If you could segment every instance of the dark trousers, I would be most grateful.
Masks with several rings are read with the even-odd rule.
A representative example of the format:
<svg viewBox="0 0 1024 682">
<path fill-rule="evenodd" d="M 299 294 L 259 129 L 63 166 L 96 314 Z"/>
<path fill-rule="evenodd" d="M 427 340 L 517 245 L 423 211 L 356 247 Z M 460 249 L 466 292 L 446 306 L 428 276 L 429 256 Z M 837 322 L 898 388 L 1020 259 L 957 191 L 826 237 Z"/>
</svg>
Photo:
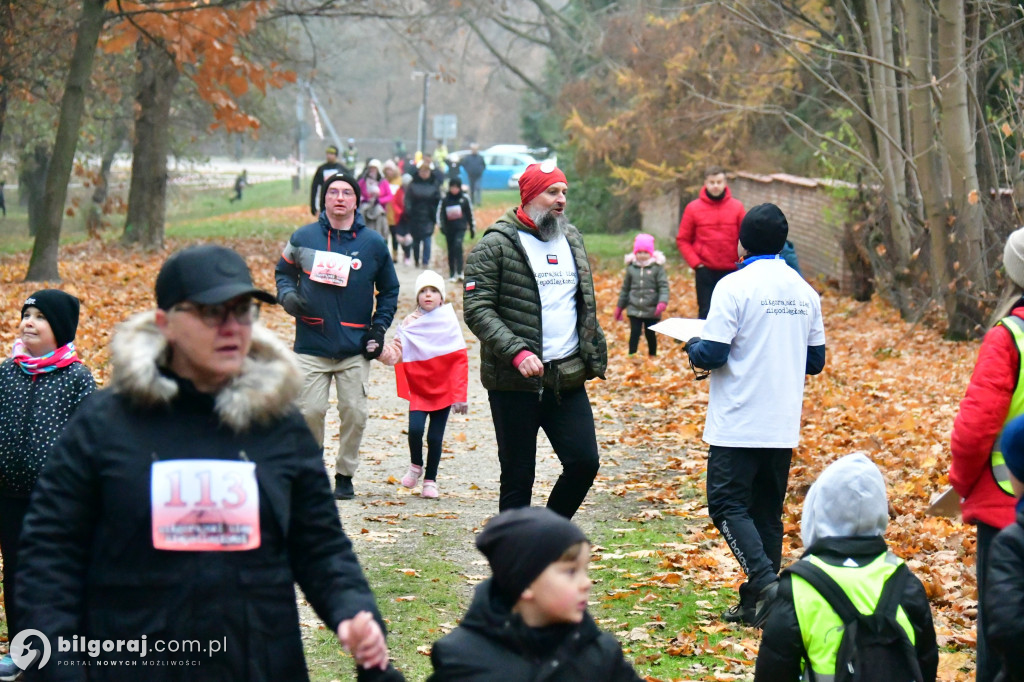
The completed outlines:
<svg viewBox="0 0 1024 682">
<path fill-rule="evenodd" d="M 585 498 L 599 469 L 599 462 L 593 414 L 585 386 L 559 394 L 547 389 L 541 393 L 514 391 L 488 391 L 489 399 L 498 447 L 498 456 L 501 470 L 500 481 L 499 510 L 530 506 L 535 475 L 537 435 L 542 428 L 563 467 L 549 497 L 546 507 L 567 518 L 571 518 Z"/>
<path fill-rule="evenodd" d="M 427 462 L 424 475 L 424 480 L 436 480 L 437 473 L 442 452 L 443 437 L 451 406 L 433 411 L 422 411 L 410 410 L 409 415 L 408 441 L 410 450 L 411 463 L 423 467 L 422 449 L 424 432 L 428 416 L 430 417 L 429 425 L 426 429 L 427 443 Z"/>
<path fill-rule="evenodd" d="M 702 267 L 695 270 L 695 283 L 698 306 L 698 319 L 706 319 L 708 313 L 710 308 L 711 299 L 714 288 L 721 279 L 732 272 L 724 270 L 712 270 L 706 267 Z"/>
<path fill-rule="evenodd" d="M 649 355 L 656 356 L 657 346 L 656 333 L 650 329 L 650 326 L 658 322 L 658 318 L 645 318 L 629 316 L 630 324 L 629 353 L 633 354 L 637 352 L 641 330 L 642 328 L 647 342 Z"/>
<path fill-rule="evenodd" d="M 466 229 L 460 230 L 449 231 L 446 236 L 449 271 L 450 277 L 455 277 L 463 272 L 463 243 L 466 233 Z"/>
<path fill-rule="evenodd" d="M 993 656 L 989 649 L 984 631 L 983 614 L 983 603 L 986 592 L 987 574 L 991 544 L 995 537 L 1001 530 L 997 528 L 980 522 L 977 525 L 976 583 L 977 581 L 979 606 L 976 624 L 976 682 L 994 682 L 1001 669 L 1001 663 L 998 656 Z"/>
<path fill-rule="evenodd" d="M 782 513 L 792 453 L 790 448 L 741 448 L 710 445 L 707 472 L 707 493 L 709 514 L 748 578 L 740 588 L 741 605 L 753 606 L 761 589 L 775 580 L 780 569 L 783 533 Z"/>
<path fill-rule="evenodd" d="M 424 268 L 429 267 L 430 262 L 432 237 L 431 234 L 423 237 L 414 236 L 412 247 L 413 257 L 416 265 L 422 264 Z"/>
<path fill-rule="evenodd" d="M 470 199 L 474 208 L 479 206 L 481 202 L 481 191 L 482 177 L 469 178 L 470 192 Z"/>
<path fill-rule="evenodd" d="M 15 575 L 18 565 L 19 542 L 29 502 L 29 498 L 0 497 L 0 556 L 3 562 L 3 577 L 4 605 L 9 637 L 13 638 L 21 629 L 14 597 L 16 588 Z"/>
</svg>

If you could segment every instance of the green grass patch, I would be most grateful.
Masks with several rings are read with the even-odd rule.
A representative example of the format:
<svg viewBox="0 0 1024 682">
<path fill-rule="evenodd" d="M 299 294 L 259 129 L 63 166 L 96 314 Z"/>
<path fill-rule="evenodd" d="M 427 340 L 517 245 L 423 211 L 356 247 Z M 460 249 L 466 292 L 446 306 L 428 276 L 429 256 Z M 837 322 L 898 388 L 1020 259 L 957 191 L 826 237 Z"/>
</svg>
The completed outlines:
<svg viewBox="0 0 1024 682">
<path fill-rule="evenodd" d="M 602 629 L 616 634 L 641 677 L 647 675 L 661 679 L 698 678 L 723 664 L 713 652 L 724 638 L 759 637 L 759 633 L 745 628 L 728 626 L 720 622 L 719 615 L 739 598 L 733 590 L 712 591 L 691 583 L 684 572 L 674 567 L 668 556 L 682 554 L 679 545 L 692 542 L 684 521 L 673 518 L 649 520 L 644 522 L 616 520 L 598 523 L 598 531 L 590 533 L 591 540 L 601 548 L 601 558 L 592 564 L 590 575 L 594 582 L 590 612 Z"/>
<path fill-rule="evenodd" d="M 468 607 L 467 579 L 458 565 L 440 558 L 445 556 L 445 544 L 451 539 L 438 535 L 422 537 L 415 552 L 406 552 L 400 562 L 384 561 L 381 556 L 372 558 L 365 551 L 361 556 L 367 578 L 374 591 L 378 606 L 388 625 L 388 644 L 395 663 L 410 681 L 425 679 L 432 671 L 429 657 L 418 651 L 419 647 L 430 646 L 457 623 Z M 346 677 L 353 666 L 352 658 L 341 651 L 334 633 L 326 629 L 316 631 L 314 639 L 306 642 L 306 658 L 312 682 L 327 682 Z M 383 553 L 392 557 L 396 553 Z"/>
</svg>

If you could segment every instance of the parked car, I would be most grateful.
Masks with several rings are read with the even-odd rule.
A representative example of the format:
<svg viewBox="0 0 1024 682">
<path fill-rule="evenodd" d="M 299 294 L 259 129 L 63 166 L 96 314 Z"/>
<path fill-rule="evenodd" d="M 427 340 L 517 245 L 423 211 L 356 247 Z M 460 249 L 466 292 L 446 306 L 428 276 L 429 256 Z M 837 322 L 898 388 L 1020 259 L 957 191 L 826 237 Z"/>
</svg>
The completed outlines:
<svg viewBox="0 0 1024 682">
<path fill-rule="evenodd" d="M 530 163 L 536 163 L 537 159 L 526 151 L 526 147 L 522 145 L 497 145 L 480 152 L 486 163 L 486 169 L 483 176 L 481 186 L 484 190 L 507 189 L 518 189 L 518 178 Z M 469 154 L 471 150 L 459 150 L 448 155 L 457 159 Z M 468 177 L 464 169 L 460 169 L 460 174 L 464 183 L 468 183 Z"/>
</svg>

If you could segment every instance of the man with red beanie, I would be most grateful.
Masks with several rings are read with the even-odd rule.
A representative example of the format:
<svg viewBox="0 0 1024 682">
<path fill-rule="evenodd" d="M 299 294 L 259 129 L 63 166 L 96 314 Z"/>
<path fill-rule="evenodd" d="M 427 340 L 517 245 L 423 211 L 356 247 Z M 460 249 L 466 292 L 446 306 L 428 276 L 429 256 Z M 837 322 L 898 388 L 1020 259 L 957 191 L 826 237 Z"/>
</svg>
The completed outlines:
<svg viewBox="0 0 1024 682">
<path fill-rule="evenodd" d="M 520 178 L 521 206 L 509 210 L 488 229 L 467 258 L 464 288 L 464 318 L 481 343 L 481 381 L 488 393 L 501 467 L 499 510 L 530 506 L 535 470 L 537 433 L 543 429 L 563 467 L 546 506 L 567 518 L 573 517 L 589 490 L 599 466 L 593 414 L 585 388 L 586 380 L 603 376 L 607 363 L 607 346 L 597 319 L 592 273 L 580 232 L 565 218 L 567 179 L 552 161 L 530 165 Z"/>
<path fill-rule="evenodd" d="M 720 279 L 737 269 L 739 231 L 745 212 L 743 204 L 732 196 L 726 183 L 725 170 L 718 166 L 711 166 L 705 170 L 705 181 L 698 198 L 686 205 L 680 224 L 676 240 L 680 254 L 694 271 L 699 319 L 706 319 L 709 311 L 712 292 Z"/>
</svg>

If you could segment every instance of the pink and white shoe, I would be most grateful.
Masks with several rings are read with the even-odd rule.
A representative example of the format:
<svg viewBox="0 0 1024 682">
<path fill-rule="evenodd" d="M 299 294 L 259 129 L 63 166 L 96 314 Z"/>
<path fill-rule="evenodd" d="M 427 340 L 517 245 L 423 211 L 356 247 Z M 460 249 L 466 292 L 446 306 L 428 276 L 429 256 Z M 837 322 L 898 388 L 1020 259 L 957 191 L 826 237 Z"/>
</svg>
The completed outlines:
<svg viewBox="0 0 1024 682">
<path fill-rule="evenodd" d="M 411 489 L 417 485 L 423 470 L 422 466 L 418 466 L 411 463 L 407 472 L 401 480 L 401 484 L 405 487 Z"/>
<path fill-rule="evenodd" d="M 439 491 L 436 482 L 432 480 L 424 480 L 422 488 L 421 495 L 424 498 L 435 499 L 439 497 Z"/>
</svg>

